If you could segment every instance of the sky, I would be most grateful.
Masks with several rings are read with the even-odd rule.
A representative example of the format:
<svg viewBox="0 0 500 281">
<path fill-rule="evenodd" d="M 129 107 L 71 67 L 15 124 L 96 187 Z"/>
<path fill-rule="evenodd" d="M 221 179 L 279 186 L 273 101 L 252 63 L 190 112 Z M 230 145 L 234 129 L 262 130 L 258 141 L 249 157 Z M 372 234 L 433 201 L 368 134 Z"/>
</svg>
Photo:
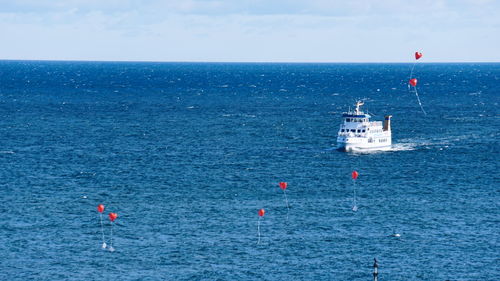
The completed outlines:
<svg viewBox="0 0 500 281">
<path fill-rule="evenodd" d="M 377 0 L 166 0 L 162 1 L 116 0 L 0 0 L 0 59 L 21 60 L 94 60 L 117 61 L 188 61 L 213 62 L 412 62 L 414 51 L 424 53 L 423 62 L 500 62 L 500 0 Z"/>
</svg>

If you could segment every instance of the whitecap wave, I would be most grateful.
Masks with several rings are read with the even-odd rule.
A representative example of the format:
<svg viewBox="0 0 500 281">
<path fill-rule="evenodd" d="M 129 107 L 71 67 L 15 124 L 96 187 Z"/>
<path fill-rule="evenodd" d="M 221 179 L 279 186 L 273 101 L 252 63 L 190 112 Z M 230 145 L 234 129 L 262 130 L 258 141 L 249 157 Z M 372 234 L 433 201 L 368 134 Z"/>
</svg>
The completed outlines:
<svg viewBox="0 0 500 281">
<path fill-rule="evenodd" d="M 258 116 L 251 114 L 222 114 L 222 117 L 238 117 L 251 118 L 255 118 Z"/>
</svg>

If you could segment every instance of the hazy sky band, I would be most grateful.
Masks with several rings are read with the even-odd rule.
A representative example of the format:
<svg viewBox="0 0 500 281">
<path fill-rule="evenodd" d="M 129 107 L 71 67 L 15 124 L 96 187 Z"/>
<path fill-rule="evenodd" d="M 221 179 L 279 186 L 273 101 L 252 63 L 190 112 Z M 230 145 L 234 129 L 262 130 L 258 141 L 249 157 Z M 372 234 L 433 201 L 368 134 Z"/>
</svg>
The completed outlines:
<svg viewBox="0 0 500 281">
<path fill-rule="evenodd" d="M 99 60 L 182 61 L 253 61 L 286 62 L 408 62 L 416 50 L 422 51 L 426 62 L 500 61 L 498 50 L 500 43 L 500 1 L 366 1 L 322 1 L 318 0 L 300 1 L 223 0 L 217 1 L 130 1 L 124 0 L 96 1 L 92 0 L 82 1 L 6 1 L 0 0 L 0 59 Z"/>
</svg>

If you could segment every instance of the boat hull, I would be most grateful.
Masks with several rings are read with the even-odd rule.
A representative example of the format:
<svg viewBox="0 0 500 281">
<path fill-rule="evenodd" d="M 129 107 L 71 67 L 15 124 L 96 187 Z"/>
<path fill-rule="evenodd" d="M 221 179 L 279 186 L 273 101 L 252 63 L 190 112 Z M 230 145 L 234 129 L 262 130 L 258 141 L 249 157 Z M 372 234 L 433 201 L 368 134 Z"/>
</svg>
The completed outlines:
<svg viewBox="0 0 500 281">
<path fill-rule="evenodd" d="M 341 151 L 351 152 L 360 151 L 379 151 L 390 150 L 392 146 L 391 136 L 389 132 L 387 134 L 373 138 L 365 138 L 349 137 L 351 138 L 339 137 L 337 140 L 337 149 Z"/>
<path fill-rule="evenodd" d="M 391 149 L 392 145 L 391 144 L 382 146 L 371 147 L 367 147 L 355 145 L 350 145 L 340 144 L 336 147 L 338 151 L 347 152 L 360 152 L 379 151 L 386 151 Z"/>
</svg>

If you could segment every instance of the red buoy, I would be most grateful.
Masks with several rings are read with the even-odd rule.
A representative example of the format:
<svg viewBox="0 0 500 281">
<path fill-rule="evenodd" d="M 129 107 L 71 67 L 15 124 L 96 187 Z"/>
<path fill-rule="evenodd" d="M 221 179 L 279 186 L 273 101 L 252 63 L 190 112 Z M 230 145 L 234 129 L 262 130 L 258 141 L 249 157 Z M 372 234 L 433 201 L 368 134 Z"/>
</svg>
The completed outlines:
<svg viewBox="0 0 500 281">
<path fill-rule="evenodd" d="M 97 207 L 97 209 L 99 213 L 103 213 L 104 209 L 105 211 L 105 206 L 103 204 L 99 204 Z"/>
<path fill-rule="evenodd" d="M 264 216 L 265 212 L 265 210 L 264 209 L 260 209 L 258 213 L 259 216 L 262 217 Z"/>
<path fill-rule="evenodd" d="M 415 87 L 416 87 L 417 83 L 417 79 L 415 78 L 409 80 L 409 84 Z"/>
<path fill-rule="evenodd" d="M 108 215 L 110 220 L 113 222 L 115 221 L 118 216 L 116 213 L 109 213 L 109 215 Z"/>
</svg>

